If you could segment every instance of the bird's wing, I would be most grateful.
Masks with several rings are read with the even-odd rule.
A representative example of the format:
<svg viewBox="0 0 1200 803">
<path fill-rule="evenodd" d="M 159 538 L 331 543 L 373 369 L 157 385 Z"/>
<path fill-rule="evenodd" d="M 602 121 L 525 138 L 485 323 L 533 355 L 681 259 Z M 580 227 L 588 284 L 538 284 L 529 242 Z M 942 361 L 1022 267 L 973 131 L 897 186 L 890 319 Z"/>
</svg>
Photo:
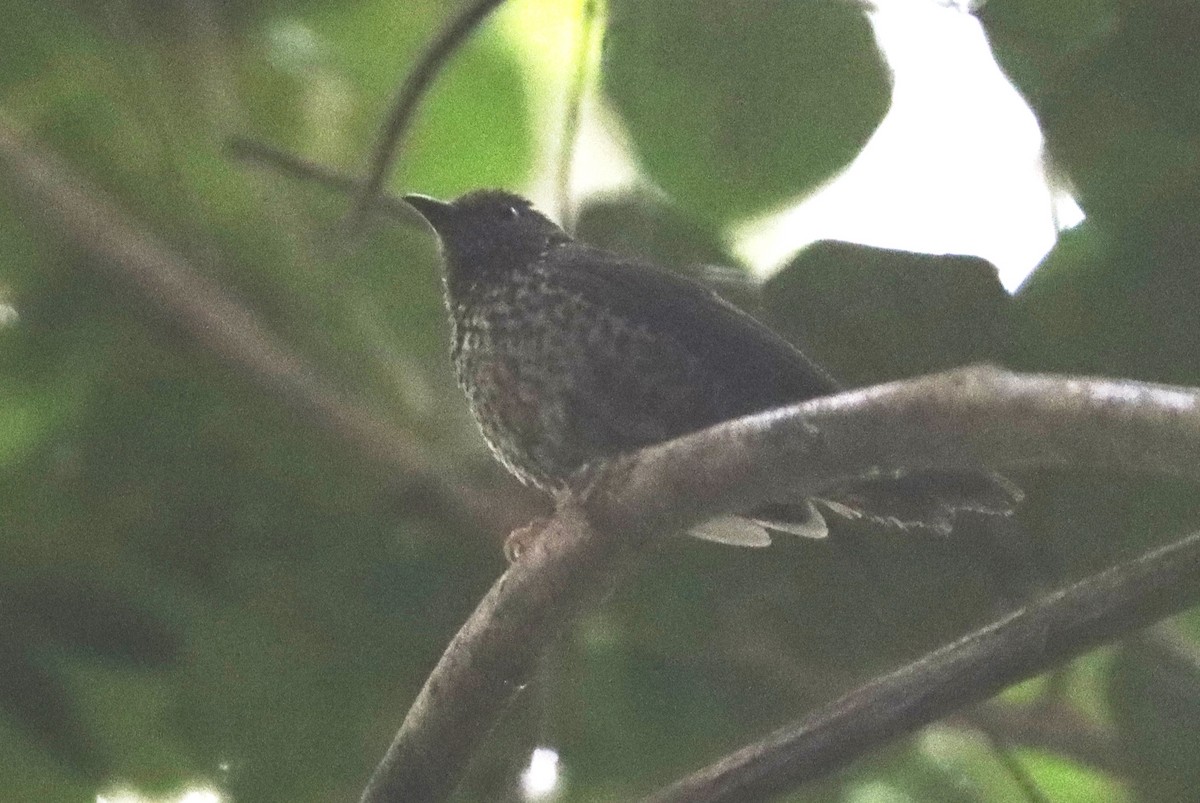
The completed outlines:
<svg viewBox="0 0 1200 803">
<path fill-rule="evenodd" d="M 794 346 L 760 322 L 699 283 L 643 260 L 629 258 L 579 243 L 569 243 L 556 251 L 556 265 L 566 274 L 569 285 L 589 299 L 613 308 L 619 315 L 669 333 L 687 345 L 690 351 L 735 382 L 746 381 L 767 397 L 759 409 L 833 393 L 840 388 L 833 378 Z"/>
<path fill-rule="evenodd" d="M 726 388 L 747 388 L 741 414 L 837 392 L 840 387 L 826 372 L 781 337 L 701 284 L 648 263 L 572 242 L 560 263 L 572 289 L 594 303 L 610 306 L 620 316 L 671 334 L 706 365 L 712 374 L 726 379 Z M 1003 515 L 1010 514 L 1022 497 L 1021 491 L 1005 478 L 981 468 L 977 471 L 936 471 L 855 483 L 835 489 L 802 512 L 771 505 L 748 516 L 759 526 L 812 536 L 820 534 L 811 524 L 822 520 L 821 511 L 845 519 L 890 528 L 948 533 L 958 512 L 966 510 Z M 619 396 L 609 399 L 609 410 L 591 412 L 596 421 L 605 420 L 617 440 L 636 416 L 621 405 Z M 702 526 L 695 535 L 735 543 L 756 543 L 757 531 L 744 526 Z"/>
</svg>

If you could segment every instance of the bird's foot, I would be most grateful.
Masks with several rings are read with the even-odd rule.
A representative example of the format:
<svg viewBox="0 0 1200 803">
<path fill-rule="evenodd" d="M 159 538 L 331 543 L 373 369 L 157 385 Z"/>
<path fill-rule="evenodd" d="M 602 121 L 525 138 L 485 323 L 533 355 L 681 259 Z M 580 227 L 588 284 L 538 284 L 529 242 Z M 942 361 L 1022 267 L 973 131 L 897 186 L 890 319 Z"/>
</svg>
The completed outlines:
<svg viewBox="0 0 1200 803">
<path fill-rule="evenodd" d="M 536 517 L 528 523 L 512 531 L 506 538 L 503 549 L 505 557 L 509 564 L 515 563 L 520 558 L 521 554 L 530 548 L 541 535 L 551 521 L 550 517 Z"/>
</svg>

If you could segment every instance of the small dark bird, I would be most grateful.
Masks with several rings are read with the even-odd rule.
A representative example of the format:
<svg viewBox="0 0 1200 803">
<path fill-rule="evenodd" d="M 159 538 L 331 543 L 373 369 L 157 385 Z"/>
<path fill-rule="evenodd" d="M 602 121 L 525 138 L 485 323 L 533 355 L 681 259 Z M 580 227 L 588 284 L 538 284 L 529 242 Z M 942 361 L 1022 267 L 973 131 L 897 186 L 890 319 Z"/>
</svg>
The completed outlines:
<svg viewBox="0 0 1200 803">
<path fill-rule="evenodd" d="M 520 480 L 552 493 L 560 492 L 582 466 L 738 417 L 839 391 L 839 384 L 800 350 L 705 287 L 647 261 L 596 248 L 577 241 L 521 197 L 502 191 L 477 191 L 449 203 L 418 195 L 404 196 L 439 235 L 445 264 L 445 294 L 453 329 L 452 357 L 459 383 L 494 455 Z M 959 510 L 1007 514 L 1019 500 L 1021 492 L 1001 477 L 981 472 L 938 472 L 847 485 L 824 498 L 781 504 L 740 517 L 724 517 L 692 530 L 696 536 L 729 543 L 760 546 L 771 542 L 766 528 L 819 538 L 827 532 L 824 514 L 896 528 L 949 532 Z"/>
</svg>

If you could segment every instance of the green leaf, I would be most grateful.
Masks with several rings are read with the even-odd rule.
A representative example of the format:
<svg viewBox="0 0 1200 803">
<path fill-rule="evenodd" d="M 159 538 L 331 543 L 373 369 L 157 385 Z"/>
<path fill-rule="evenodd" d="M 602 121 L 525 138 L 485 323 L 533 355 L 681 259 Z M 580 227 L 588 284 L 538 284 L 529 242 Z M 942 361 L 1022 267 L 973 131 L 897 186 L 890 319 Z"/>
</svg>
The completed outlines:
<svg viewBox="0 0 1200 803">
<path fill-rule="evenodd" d="M 1200 55 L 1194 45 L 1194 33 L 1200 25 L 1200 7 L 1187 0 L 1140 2 L 1061 0 L 998 0 L 987 5 L 980 15 L 1001 64 L 1034 108 L 1042 126 L 1055 167 L 1065 172 L 1088 214 L 1117 222 L 1138 216 L 1144 205 L 1158 203 L 1195 184 L 1200 173 L 1200 151 L 1197 146 L 1200 123 Z"/>
<path fill-rule="evenodd" d="M 890 104 L 890 77 L 878 51 L 865 15 L 851 3 L 814 0 L 746 4 L 737 0 L 695 0 L 646 3 L 639 0 L 614 0 L 611 5 L 602 72 L 604 87 L 628 126 L 635 148 L 652 180 L 668 192 L 689 213 L 725 224 L 807 192 L 845 166 L 855 156 L 882 119 Z"/>
<path fill-rule="evenodd" d="M 706 285 L 727 300 L 754 314 L 759 314 L 762 306 L 762 289 L 760 283 L 747 273 L 732 266 L 735 260 L 723 247 L 716 233 L 685 214 L 674 205 L 648 194 L 632 194 L 591 200 L 579 212 L 576 234 L 582 241 L 634 257 L 650 260 Z"/>
<path fill-rule="evenodd" d="M 723 247 L 716 233 L 685 214 L 677 207 L 651 195 L 642 193 L 590 199 L 578 213 L 575 236 L 587 243 L 631 256 L 649 259 L 671 266 L 685 266 L 703 264 L 732 265 L 734 260 Z"/>
<path fill-rule="evenodd" d="M 1121 0 L 993 0 L 982 6 L 978 13 L 1001 67 L 1030 99 L 1036 99 L 1053 89 L 1056 80 L 1072 69 L 1074 62 L 1087 57 L 1089 49 L 1102 46 L 1117 23 Z"/>
<path fill-rule="evenodd" d="M 1014 754 L 1036 786 L 1047 798 L 1055 803 L 1090 803 L 1101 800 L 1111 803 L 1129 803 L 1142 798 L 1133 798 L 1124 780 L 1103 771 L 1081 765 L 1059 756 L 1033 750 L 1020 750 Z"/>
<path fill-rule="evenodd" d="M 249 76 L 257 81 L 275 69 L 276 80 L 258 87 L 254 110 L 265 130 L 278 132 L 275 140 L 361 172 L 400 82 L 415 65 L 436 32 L 448 22 L 455 9 L 439 2 L 403 3 L 374 0 L 349 5 L 331 4 L 302 19 L 316 43 L 310 64 L 286 66 L 275 60 L 272 68 L 254 70 Z M 528 100 L 521 66 L 489 19 L 455 53 L 413 119 L 413 128 L 402 142 L 392 186 L 443 197 L 482 187 L 520 187 L 533 165 L 534 147 Z M 297 25 L 297 20 L 281 19 L 275 25 Z M 269 47 L 270 27 L 259 46 Z M 287 70 L 291 78 L 278 75 Z M 275 115 L 290 108 L 286 116 Z"/>
<path fill-rule="evenodd" d="M 1196 243 L 1200 241 L 1196 222 L 1200 209 L 1200 196 L 1174 198 L 1168 206 L 1145 209 L 1141 226 L 1114 234 L 1092 219 L 1064 235 L 1021 290 L 1015 302 L 1020 345 L 1015 360 L 1022 368 L 1119 375 L 1163 382 L 1200 383 L 1200 329 L 1195 326 L 1195 311 L 1200 305 L 1200 284 L 1196 280 L 1194 257 Z"/>
<path fill-rule="evenodd" d="M 1196 779 L 1200 776 L 1200 649 L 1181 635 L 1165 628 L 1157 628 L 1120 649 L 1111 676 L 1110 701 L 1132 778 L 1142 800 L 1163 802 L 1185 800 L 1194 796 Z"/>
</svg>

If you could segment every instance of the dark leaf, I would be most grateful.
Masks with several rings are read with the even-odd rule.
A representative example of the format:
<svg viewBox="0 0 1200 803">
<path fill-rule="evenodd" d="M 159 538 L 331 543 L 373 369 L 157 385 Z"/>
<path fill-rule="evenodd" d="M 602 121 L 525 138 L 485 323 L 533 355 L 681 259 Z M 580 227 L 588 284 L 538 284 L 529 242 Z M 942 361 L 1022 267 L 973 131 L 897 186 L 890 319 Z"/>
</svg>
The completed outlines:
<svg viewBox="0 0 1200 803">
<path fill-rule="evenodd" d="M 976 257 L 927 255 L 828 241 L 814 244 L 768 282 L 765 293 L 770 322 L 827 365 L 836 377 L 854 385 L 888 380 L 980 361 L 1003 361 L 1008 349 L 1010 300 L 990 263 Z"/>
<path fill-rule="evenodd" d="M 81 649 L 96 657 L 135 665 L 143 668 L 160 667 L 173 663 L 178 657 L 180 648 L 178 637 L 163 619 L 151 611 L 145 603 L 135 602 L 130 593 L 86 579 L 65 576 L 50 576 L 10 583 L 4 592 L 13 615 L 33 637 L 70 649 Z"/>
<path fill-rule="evenodd" d="M 1109 698 L 1124 747 L 1128 771 L 1143 801 L 1173 803 L 1194 797 L 1196 780 L 1200 775 L 1200 656 L 1194 644 L 1173 630 L 1158 628 L 1131 642 L 1121 649 L 1114 664 L 1109 689 Z"/>
<path fill-rule="evenodd" d="M 103 764 L 86 729 L 77 714 L 73 704 L 74 697 L 66 684 L 25 649 L 25 644 L 11 640 L 11 633 L 4 633 L 0 641 L 0 712 L 37 744 L 73 770 L 96 779 L 102 776 Z"/>
</svg>

